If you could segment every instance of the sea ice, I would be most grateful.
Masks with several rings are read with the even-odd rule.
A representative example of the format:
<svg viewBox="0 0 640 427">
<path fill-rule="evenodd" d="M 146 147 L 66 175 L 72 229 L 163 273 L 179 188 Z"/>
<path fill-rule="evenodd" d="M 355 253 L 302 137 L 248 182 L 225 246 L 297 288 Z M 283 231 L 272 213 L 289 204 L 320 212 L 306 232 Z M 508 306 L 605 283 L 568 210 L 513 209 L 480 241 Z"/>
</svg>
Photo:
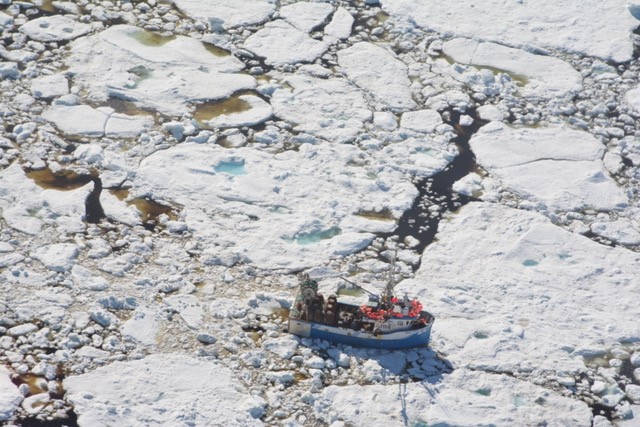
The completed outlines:
<svg viewBox="0 0 640 427">
<path fill-rule="evenodd" d="M 187 15 L 195 19 L 207 20 L 210 24 L 212 30 L 217 31 L 234 27 L 258 24 L 266 21 L 275 10 L 275 5 L 273 0 L 172 0 L 176 7 Z"/>
<path fill-rule="evenodd" d="M 430 133 L 434 131 L 437 126 L 443 123 L 441 116 L 436 110 L 427 109 L 425 110 L 410 111 L 402 114 L 400 123 L 400 127 L 418 132 Z"/>
<path fill-rule="evenodd" d="M 370 176 L 366 167 L 350 163 L 362 155 L 360 149 L 351 145 L 320 145 L 302 144 L 297 151 L 290 150 L 273 155 L 247 148 L 230 149 L 186 143 L 154 154 L 143 160 L 137 172 L 131 192 L 148 194 L 158 200 L 172 201 L 183 206 L 184 221 L 194 233 L 207 241 L 206 263 L 230 265 L 249 260 L 264 268 L 292 268 L 317 264 L 318 259 L 351 253 L 365 247 L 374 236 L 343 221 L 360 212 L 386 208 L 396 217 L 410 207 L 416 191 L 414 186 L 401 178 L 403 174 L 392 169 L 382 168 L 376 177 Z"/>
<path fill-rule="evenodd" d="M 630 90 L 625 94 L 624 99 L 625 103 L 629 106 L 634 110 L 636 114 L 640 114 L 640 85 Z"/>
<path fill-rule="evenodd" d="M 76 244 L 68 243 L 58 243 L 55 244 L 44 246 L 32 253 L 33 258 L 37 259 L 47 268 L 51 270 L 62 272 L 70 270 L 79 254 L 79 249 Z"/>
<path fill-rule="evenodd" d="M 265 59 L 266 64 L 277 66 L 281 66 L 287 64 L 294 64 L 304 62 L 312 62 L 321 55 L 328 49 L 329 44 L 323 41 L 319 41 L 310 37 L 304 32 L 294 27 L 282 20 L 277 20 L 268 23 L 261 29 L 247 38 L 244 44 L 244 48 Z"/>
<path fill-rule="evenodd" d="M 605 147 L 592 134 L 557 125 L 538 128 L 514 127 L 498 122 L 493 122 L 481 128 L 470 140 L 470 144 L 480 165 L 507 188 L 525 198 L 529 198 L 543 203 L 551 210 L 569 210 L 584 209 L 609 210 L 624 207 L 628 202 L 626 195 L 609 175 L 602 162 Z"/>
<path fill-rule="evenodd" d="M 328 36 L 340 39 L 347 39 L 351 34 L 353 24 L 355 20 L 349 11 L 341 7 L 338 7 L 333 16 L 330 23 L 325 26 L 324 33 Z"/>
<path fill-rule="evenodd" d="M 277 89 L 272 96 L 271 102 L 276 116 L 295 125 L 297 131 L 306 132 L 324 139 L 335 142 L 347 142 L 353 140 L 364 128 L 363 122 L 371 120 L 372 114 L 361 91 L 344 79 L 338 78 L 323 79 L 297 74 L 287 78 L 286 83 L 292 88 L 282 87 Z"/>
<path fill-rule="evenodd" d="M 230 370 L 213 361 L 206 361 L 179 354 L 154 354 L 143 359 L 127 362 L 116 362 L 86 374 L 65 378 L 64 383 L 68 399 L 74 406 L 79 425 L 156 425 L 167 426 L 212 425 L 222 421 L 229 426 L 262 426 L 260 419 L 264 412 L 264 401 L 251 395 L 239 382 Z"/>
<path fill-rule="evenodd" d="M 51 98 L 65 95 L 69 93 L 69 86 L 67 78 L 62 74 L 54 74 L 39 77 L 31 80 L 31 92 L 34 97 L 39 98 Z"/>
<path fill-rule="evenodd" d="M 208 51 L 204 43 L 191 37 L 181 36 L 162 36 L 136 27 L 125 25 L 116 25 L 98 34 L 78 39 L 71 44 L 71 53 L 67 61 L 70 71 L 74 73 L 74 83 L 86 89 L 88 98 L 104 103 L 109 97 L 123 98 L 142 106 L 157 110 L 167 115 L 183 115 L 189 110 L 189 103 L 226 98 L 238 91 L 255 88 L 254 77 L 239 73 L 245 65 L 241 61 L 230 55 L 219 56 Z"/>
<path fill-rule="evenodd" d="M 34 19 L 27 22 L 20 27 L 20 31 L 26 35 L 31 39 L 44 42 L 59 41 L 66 41 L 75 39 L 88 33 L 92 30 L 89 24 L 80 23 L 68 16 L 64 15 L 53 15 L 51 16 L 46 16 Z"/>
<path fill-rule="evenodd" d="M 640 232 L 629 219 L 621 218 L 612 222 L 595 222 L 590 225 L 591 231 L 595 234 L 606 238 L 616 243 L 624 245 L 636 245 L 640 244 Z"/>
<path fill-rule="evenodd" d="M 85 203 L 88 196 L 93 189 L 93 182 L 74 190 L 62 191 L 50 189 L 44 190 L 27 177 L 25 172 L 17 162 L 0 171 L 0 181 L 4 183 L 0 190 L 0 206 L 4 219 L 11 228 L 33 235 L 37 235 L 45 224 L 54 224 L 62 230 L 73 231 L 83 231 L 85 226 L 83 222 L 85 215 Z"/>
<path fill-rule="evenodd" d="M 201 306 L 197 297 L 193 295 L 170 295 L 163 300 L 171 309 L 176 311 L 189 327 L 193 329 L 198 329 L 202 324 L 205 314 L 204 310 Z"/>
<path fill-rule="evenodd" d="M 556 425 L 581 427 L 591 423 L 591 412 L 586 404 L 533 384 L 503 375 L 477 372 L 461 368 L 440 377 L 433 377 L 420 382 L 412 382 L 405 384 L 358 386 L 328 386 L 314 403 L 314 410 L 319 418 L 327 423 L 342 421 L 349 425 L 423 425 L 462 426 L 493 425 L 502 426 L 525 425 Z"/>
<path fill-rule="evenodd" d="M 53 105 L 42 113 L 42 117 L 51 122 L 64 134 L 69 135 L 120 137 L 135 137 L 150 127 L 153 122 L 153 118 L 147 115 L 131 116 L 114 112 L 114 110 L 108 107 L 102 107 L 95 109 L 87 105 L 76 105 L 72 106 L 60 105 Z M 78 120 L 77 117 L 82 117 L 82 120 Z"/>
<path fill-rule="evenodd" d="M 224 113 L 207 120 L 202 120 L 206 125 L 210 127 L 226 128 L 231 127 L 252 126 L 263 122 L 267 120 L 272 116 L 273 112 L 271 105 L 259 97 L 252 95 L 241 95 L 236 98 L 245 105 L 244 111 Z"/>
<path fill-rule="evenodd" d="M 416 105 L 412 98 L 410 87 L 411 83 L 407 73 L 407 66 L 388 50 L 380 46 L 366 42 L 360 42 L 338 52 L 338 61 L 340 66 L 351 81 L 364 90 L 368 92 L 378 101 L 384 105 L 398 111 L 412 109 Z"/>
<path fill-rule="evenodd" d="M 582 79 L 580 73 L 574 69 L 567 63 L 557 58 L 535 54 L 489 42 L 480 42 L 470 39 L 458 38 L 443 43 L 442 51 L 456 62 L 481 67 L 489 67 L 505 71 L 512 74 L 526 77 L 526 84 L 519 90 L 524 96 L 548 99 L 554 97 L 573 96 L 582 89 Z"/>
<path fill-rule="evenodd" d="M 296 3 L 291 4 L 281 7 L 279 12 L 281 17 L 289 23 L 300 30 L 308 33 L 321 25 L 334 9 L 330 3 L 318 3 L 301 1 Z"/>
<path fill-rule="evenodd" d="M 534 2 L 518 1 L 505 3 L 501 0 L 486 0 L 479 4 L 473 0 L 463 0 L 452 2 L 445 2 L 433 0 L 417 3 L 411 0 L 382 0 L 383 9 L 391 14 L 405 17 L 427 30 L 437 31 L 444 34 L 461 36 L 507 44 L 518 47 L 533 48 L 544 48 L 597 57 L 618 62 L 624 62 L 631 59 L 633 53 L 632 32 L 638 25 L 638 20 L 630 13 L 626 1 L 570 0 L 558 3 L 553 0 L 538 0 Z"/>
<path fill-rule="evenodd" d="M 399 293 L 417 294 L 438 320 L 432 334 L 432 346 L 446 355 L 456 368 L 469 367 L 504 372 L 522 372 L 539 371 L 574 373 L 585 369 L 582 349 L 606 349 L 617 341 L 640 339 L 640 325 L 632 320 L 640 316 L 640 310 L 633 302 L 639 297 L 636 277 L 640 276 L 640 264 L 636 253 L 624 249 L 605 246 L 551 224 L 546 218 L 539 214 L 487 203 L 471 203 L 440 223 L 437 239 L 423 254 L 421 266 L 414 279 L 402 281 L 396 288 Z M 618 313 L 627 313 L 622 320 Z"/>
<path fill-rule="evenodd" d="M 132 317 L 123 323 L 120 329 L 123 337 L 127 338 L 146 346 L 155 346 L 157 343 L 157 337 L 162 318 L 158 311 L 148 307 L 141 306 L 134 311 Z"/>
</svg>

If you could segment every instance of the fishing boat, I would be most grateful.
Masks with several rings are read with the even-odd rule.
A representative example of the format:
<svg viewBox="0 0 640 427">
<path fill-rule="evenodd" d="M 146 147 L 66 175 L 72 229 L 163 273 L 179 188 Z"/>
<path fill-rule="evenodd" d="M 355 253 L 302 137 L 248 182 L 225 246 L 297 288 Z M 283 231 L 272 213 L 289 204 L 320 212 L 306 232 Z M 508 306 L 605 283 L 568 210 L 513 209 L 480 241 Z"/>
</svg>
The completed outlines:
<svg viewBox="0 0 640 427">
<path fill-rule="evenodd" d="M 392 264 L 389 281 L 382 295 L 372 293 L 345 278 L 342 279 L 370 294 L 367 302 L 360 305 L 341 300 L 335 295 L 330 295 L 326 300 L 318 291 L 318 282 L 310 279 L 307 275 L 301 277 L 299 291 L 290 311 L 288 329 L 290 333 L 303 337 L 322 339 L 354 346 L 387 349 L 399 349 L 423 346 L 428 344 L 434 319 L 433 315 L 424 310 L 422 304 L 416 299 L 409 299 L 406 295 L 402 298 L 397 298 L 393 293 L 393 264 Z"/>
</svg>

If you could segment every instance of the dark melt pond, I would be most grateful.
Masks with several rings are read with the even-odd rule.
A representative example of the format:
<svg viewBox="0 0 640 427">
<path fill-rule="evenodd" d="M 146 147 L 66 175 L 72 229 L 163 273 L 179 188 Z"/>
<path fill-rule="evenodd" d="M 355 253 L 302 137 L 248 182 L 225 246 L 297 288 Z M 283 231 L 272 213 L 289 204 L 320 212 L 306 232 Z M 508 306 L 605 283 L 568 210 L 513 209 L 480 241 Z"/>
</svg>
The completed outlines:
<svg viewBox="0 0 640 427">
<path fill-rule="evenodd" d="M 206 124 L 206 122 L 216 117 L 247 111 L 251 109 L 251 105 L 247 102 L 243 100 L 238 96 L 235 96 L 222 101 L 213 101 L 197 105 L 194 114 L 194 118 L 201 124 Z"/>
<path fill-rule="evenodd" d="M 45 189 L 52 189 L 64 191 L 70 191 L 82 187 L 95 179 L 95 176 L 84 174 L 81 175 L 71 171 L 63 171 L 56 173 L 52 172 L 48 167 L 44 169 L 26 171 L 27 177 L 31 179 L 39 186 Z"/>
<path fill-rule="evenodd" d="M 162 215 L 166 215 L 171 220 L 176 220 L 179 218 L 171 206 L 165 205 L 148 198 L 134 198 L 130 200 L 127 200 L 129 196 L 129 189 L 110 189 L 109 191 L 121 201 L 126 201 L 127 204 L 135 206 L 141 213 L 141 217 L 144 227 L 151 230 L 157 225 L 159 217 Z"/>
</svg>

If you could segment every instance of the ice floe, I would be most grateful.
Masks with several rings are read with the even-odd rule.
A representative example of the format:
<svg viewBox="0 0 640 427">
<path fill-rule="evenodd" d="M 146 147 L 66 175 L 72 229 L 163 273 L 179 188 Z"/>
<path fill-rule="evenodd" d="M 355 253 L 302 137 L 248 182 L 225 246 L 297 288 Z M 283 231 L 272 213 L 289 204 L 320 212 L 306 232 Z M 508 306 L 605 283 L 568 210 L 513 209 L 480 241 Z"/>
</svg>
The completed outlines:
<svg viewBox="0 0 640 427">
<path fill-rule="evenodd" d="M 442 51 L 456 62 L 481 67 L 489 67 L 505 71 L 518 76 L 524 76 L 526 80 L 524 87 L 519 90 L 524 96 L 539 97 L 545 99 L 554 97 L 573 96 L 582 89 L 581 85 L 582 79 L 580 73 L 573 68 L 568 63 L 553 57 L 538 55 L 490 42 L 480 42 L 470 39 L 457 38 L 443 43 Z"/>
<path fill-rule="evenodd" d="M 279 16 L 292 25 L 302 31 L 309 32 L 319 27 L 333 11 L 333 6 L 328 3 L 299 1 L 299 2 L 280 7 Z"/>
<path fill-rule="evenodd" d="M 354 139 L 363 129 L 363 123 L 372 119 L 372 113 L 361 91 L 346 80 L 339 78 L 322 79 L 298 74 L 288 78 L 286 82 L 290 87 L 278 88 L 273 94 L 271 102 L 276 116 L 295 125 L 297 131 L 306 132 L 324 139 L 337 142 L 347 142 Z"/>
<path fill-rule="evenodd" d="M 263 122 L 269 119 L 273 115 L 273 110 L 270 104 L 259 97 L 254 95 L 241 95 L 222 102 L 232 101 L 238 104 L 235 112 L 232 107 L 229 112 L 225 111 L 224 107 L 221 108 L 222 113 L 209 118 L 204 117 L 200 119 L 206 126 L 212 127 L 223 128 L 247 126 L 252 126 Z"/>
<path fill-rule="evenodd" d="M 152 116 L 146 115 L 130 116 L 125 114 L 117 113 L 110 107 L 100 107 L 95 109 L 87 105 L 53 105 L 43 112 L 42 117 L 51 122 L 64 134 L 72 136 L 80 136 L 135 137 L 150 127 L 153 122 Z M 82 120 L 77 119 L 82 116 Z"/>
<path fill-rule="evenodd" d="M 61 74 L 54 74 L 36 78 L 31 81 L 31 92 L 35 98 L 51 98 L 65 95 L 69 93 L 69 86 L 67 78 Z"/>
<path fill-rule="evenodd" d="M 530 198 L 545 205 L 550 210 L 573 210 L 590 209 L 603 210 L 620 209 L 628 203 L 626 195 L 609 175 L 602 162 L 605 146 L 588 133 L 557 125 L 537 128 L 515 128 L 499 122 L 493 122 L 482 128 L 470 141 L 471 148 L 477 156 L 478 163 L 510 190 L 525 198 Z"/>
<path fill-rule="evenodd" d="M 327 42 L 316 40 L 308 36 L 307 33 L 296 28 L 282 20 L 277 20 L 268 23 L 261 29 L 247 38 L 244 44 L 246 49 L 259 56 L 265 58 L 265 62 L 270 65 L 277 66 L 308 62 L 312 62 L 326 51 L 330 45 Z"/>
<path fill-rule="evenodd" d="M 155 354 L 140 360 L 128 362 L 117 362 L 80 376 L 68 377 L 64 382 L 69 401 L 73 403 L 80 425 L 163 425 L 170 426 L 215 424 L 224 419 L 224 425 L 237 426 L 258 426 L 263 424 L 259 419 L 263 414 L 264 401 L 247 393 L 229 369 L 214 361 L 199 360 L 185 355 L 173 354 Z"/>
<path fill-rule="evenodd" d="M 275 10 L 275 5 L 273 0 L 173 0 L 172 2 L 182 11 L 187 15 L 193 18 L 208 21 L 212 30 L 216 31 L 241 26 L 257 24 L 266 21 Z"/>
<path fill-rule="evenodd" d="M 362 224 L 344 221 L 360 212 L 386 209 L 397 216 L 410 206 L 416 190 L 410 183 L 399 181 L 399 172 L 383 169 L 373 178 L 366 167 L 349 164 L 362 153 L 354 146 L 317 146 L 302 144 L 297 151 L 288 151 L 273 155 L 245 148 L 229 149 L 191 144 L 183 145 L 156 153 L 143 160 L 138 170 L 132 191 L 151 195 L 158 200 L 167 200 L 184 206 L 184 220 L 191 230 L 208 241 L 204 262 L 228 265 L 244 260 L 266 268 L 292 268 L 317 262 L 318 258 L 343 255 L 364 248 L 373 237 Z M 335 173 L 339 161 L 341 173 Z"/>
<path fill-rule="evenodd" d="M 342 7 L 338 7 L 335 12 L 330 22 L 324 27 L 324 33 L 328 36 L 340 39 L 347 39 L 351 34 L 353 24 L 355 20 L 351 13 Z"/>
<path fill-rule="evenodd" d="M 632 221 L 624 218 L 621 218 L 612 222 L 596 222 L 591 224 L 590 228 L 593 233 L 608 239 L 616 243 L 624 245 L 640 245 L 640 232 L 637 221 L 636 222 L 635 227 Z"/>
<path fill-rule="evenodd" d="M 26 23 L 20 27 L 20 31 L 26 35 L 31 39 L 44 42 L 59 41 L 65 41 L 75 39 L 88 33 L 91 31 L 91 25 L 87 24 L 81 23 L 68 16 L 62 15 L 54 15 L 37 18 Z"/>
<path fill-rule="evenodd" d="M 633 303 L 638 297 L 638 254 L 624 249 L 605 246 L 551 224 L 548 220 L 539 214 L 487 203 L 470 203 L 440 225 L 437 241 L 426 249 L 416 279 L 400 282 L 397 291 L 419 292 L 439 321 L 433 333 L 433 347 L 445 353 L 455 367 L 470 367 L 501 372 L 558 372 L 575 373 L 585 369 L 585 359 L 606 351 L 616 342 L 632 341 L 640 338 L 640 326 L 632 320 L 639 310 Z M 617 314 L 623 312 L 628 314 L 625 321 Z"/>
<path fill-rule="evenodd" d="M 531 48 L 544 48 L 598 57 L 607 60 L 622 62 L 630 60 L 633 53 L 632 32 L 638 25 L 638 21 L 630 12 L 625 1 L 602 2 L 598 0 L 570 0 L 559 4 L 551 0 L 540 0 L 535 2 L 517 1 L 506 3 L 501 0 L 489 0 L 478 4 L 472 0 L 463 0 L 455 2 L 442 2 L 434 0 L 415 4 L 412 0 L 382 0 L 383 9 L 391 14 L 406 17 L 425 29 L 443 33 L 508 44 L 513 46 Z"/>
<path fill-rule="evenodd" d="M 13 414 L 23 400 L 24 396 L 12 382 L 9 375 L 10 373 L 4 366 L 0 366 L 0 421 L 5 421 L 11 418 Z"/>
<path fill-rule="evenodd" d="M 92 182 L 74 190 L 64 191 L 49 189 L 44 190 L 27 177 L 26 173 L 16 162 L 10 166 L 0 171 L 0 180 L 12 185 L 3 185 L 0 191 L 0 205 L 3 217 L 9 226 L 22 232 L 34 235 L 38 234 L 44 226 L 49 224 L 54 225 L 62 231 L 84 231 L 85 205 L 86 200 L 93 188 Z"/>
<path fill-rule="evenodd" d="M 488 374 L 459 368 L 452 373 L 418 382 L 405 384 L 360 386 L 354 385 L 341 387 L 328 386 L 314 403 L 314 410 L 319 419 L 327 423 L 342 422 L 348 425 L 433 425 L 470 427 L 480 425 L 508 426 L 513 425 L 558 425 L 579 427 L 590 424 L 591 412 L 586 404 L 536 385 L 503 375 Z"/>
<path fill-rule="evenodd" d="M 70 71 L 74 73 L 74 83 L 86 90 L 86 96 L 96 101 L 104 102 L 110 97 L 123 98 L 140 106 L 151 108 L 168 115 L 182 115 L 188 111 L 190 102 L 224 99 L 237 91 L 255 88 L 255 80 L 251 76 L 239 73 L 245 64 L 230 55 L 218 55 L 207 50 L 206 44 L 193 38 L 184 36 L 164 36 L 128 25 L 117 25 L 97 34 L 76 40 L 71 44 L 71 54 L 67 60 Z"/>
<path fill-rule="evenodd" d="M 349 79 L 361 88 L 371 94 L 373 98 L 387 107 L 399 111 L 411 109 L 416 105 L 412 98 L 410 87 L 411 83 L 407 73 L 407 66 L 388 50 L 381 46 L 366 42 L 360 42 L 338 52 L 338 61 L 341 68 Z"/>
<path fill-rule="evenodd" d="M 441 116 L 436 110 L 427 109 L 425 110 L 420 110 L 407 112 L 403 113 L 400 123 L 400 127 L 418 132 L 422 132 L 429 133 L 434 131 L 437 126 L 443 123 Z"/>
</svg>

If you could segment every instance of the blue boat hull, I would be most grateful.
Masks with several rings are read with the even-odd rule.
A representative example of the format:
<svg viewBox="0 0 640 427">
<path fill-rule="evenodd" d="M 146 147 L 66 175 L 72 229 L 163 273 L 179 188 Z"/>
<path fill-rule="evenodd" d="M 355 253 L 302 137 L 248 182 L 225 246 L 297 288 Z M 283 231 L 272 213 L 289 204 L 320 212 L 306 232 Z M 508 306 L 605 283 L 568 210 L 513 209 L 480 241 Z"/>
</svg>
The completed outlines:
<svg viewBox="0 0 640 427">
<path fill-rule="evenodd" d="M 297 335 L 305 337 L 321 339 L 353 346 L 386 349 L 402 349 L 422 346 L 426 346 L 429 341 L 431 329 L 431 323 L 425 326 L 414 330 L 375 335 L 369 332 L 365 332 L 331 326 L 300 320 L 290 319 L 289 324 L 289 331 Z"/>
</svg>

